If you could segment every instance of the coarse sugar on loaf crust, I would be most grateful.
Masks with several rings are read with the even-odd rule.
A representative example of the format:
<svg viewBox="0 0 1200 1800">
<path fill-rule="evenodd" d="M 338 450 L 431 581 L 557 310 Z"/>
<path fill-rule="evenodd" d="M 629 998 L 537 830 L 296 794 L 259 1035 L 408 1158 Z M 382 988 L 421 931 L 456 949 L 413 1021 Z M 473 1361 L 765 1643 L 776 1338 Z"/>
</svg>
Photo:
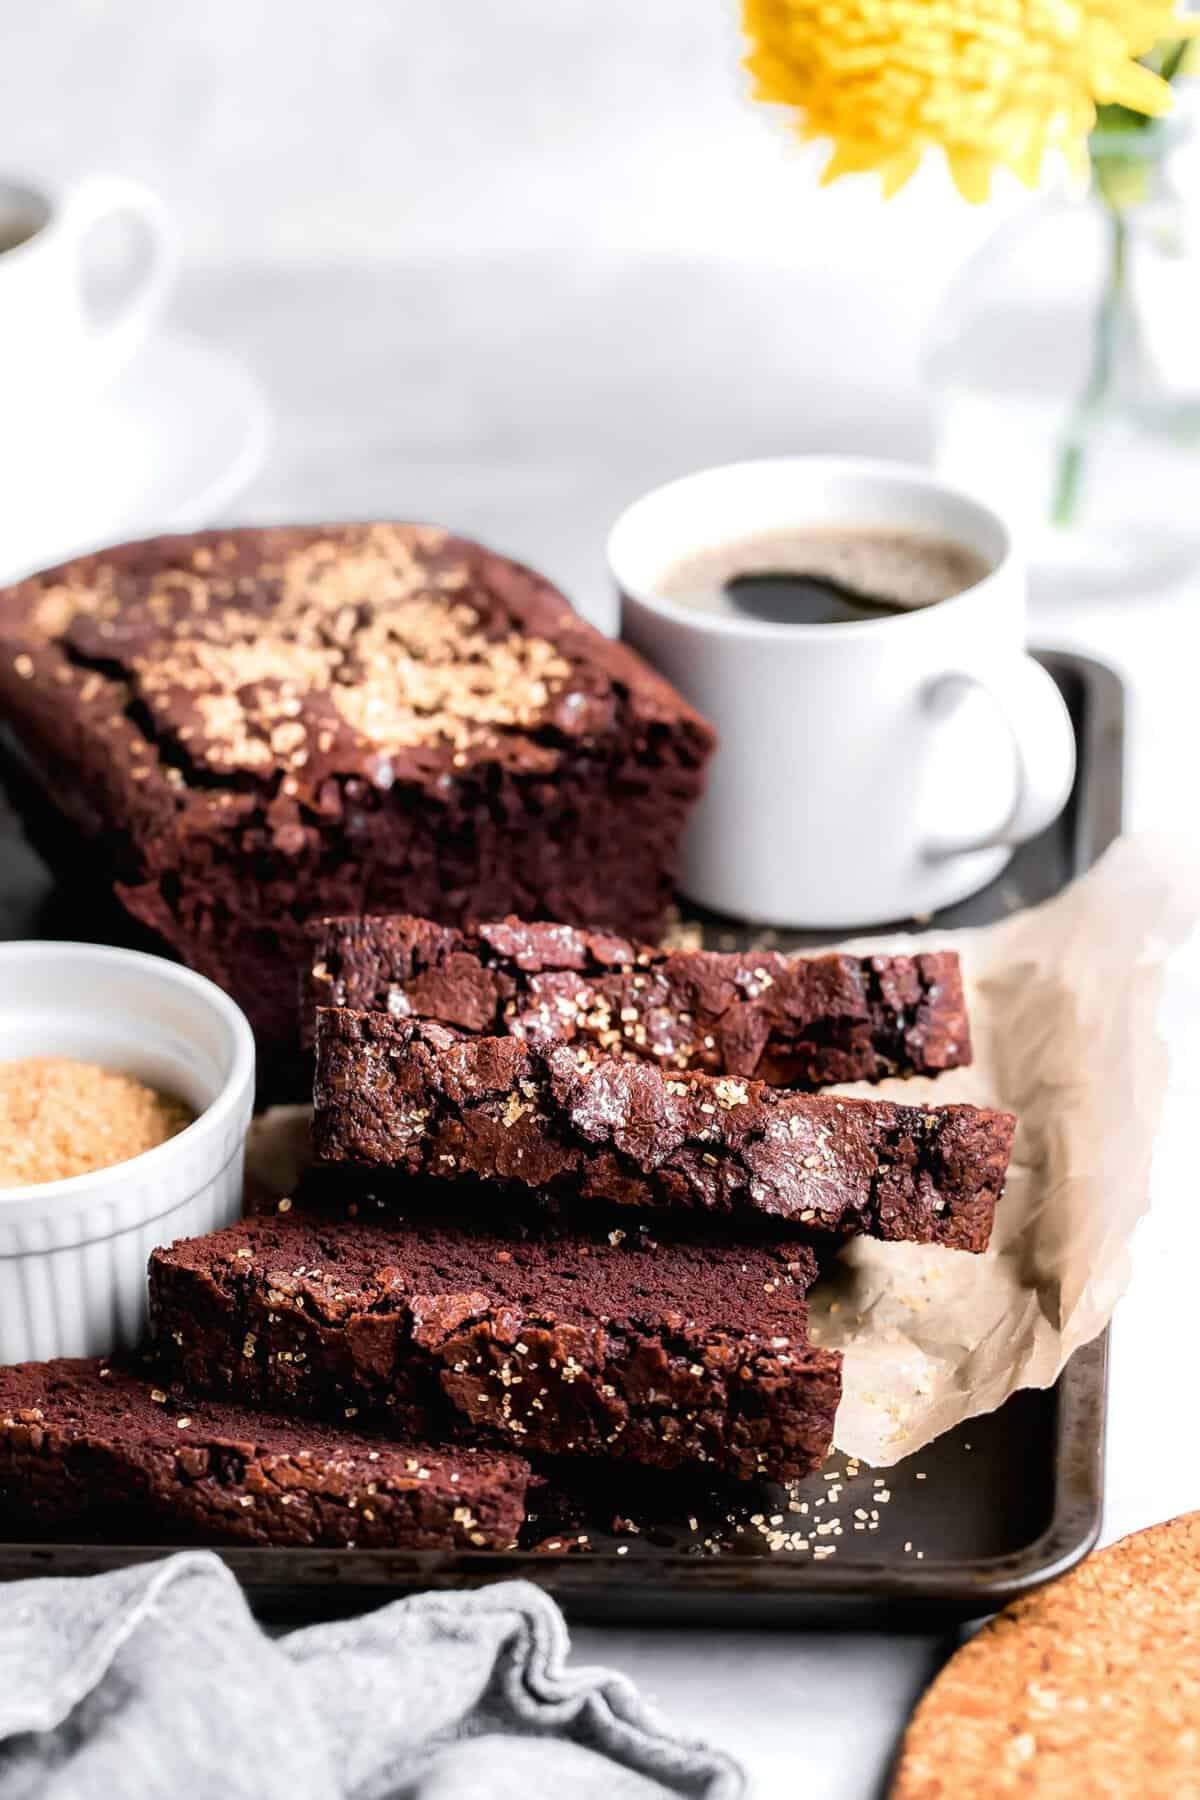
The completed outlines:
<svg viewBox="0 0 1200 1800">
<path fill-rule="evenodd" d="M 811 1089 L 839 1083 L 914 1074 L 931 1075 L 970 1063 L 971 1047 L 959 960 L 954 952 L 934 951 L 903 955 L 785 955 L 771 951 L 660 950 L 599 930 L 509 918 L 462 929 L 411 916 L 329 918 L 312 926 L 314 953 L 304 1016 L 309 1029 L 316 1006 L 332 1006 L 428 1020 L 477 1036 L 514 1035 L 541 1046 L 562 1042 L 663 1066 L 762 1079 L 772 1085 Z"/>
<path fill-rule="evenodd" d="M 715 741 L 710 727 L 634 653 L 588 626 L 552 586 L 530 570 L 432 525 L 370 524 L 224 531 L 154 539 L 85 557 L 0 592 L 0 707 L 29 777 L 33 801 L 24 806 L 35 841 L 59 843 L 64 819 L 134 919 L 234 995 L 253 1018 L 269 1085 L 273 1061 L 296 1046 L 296 986 L 306 959 L 305 921 L 320 914 L 402 910 L 451 921 L 515 912 L 654 935 L 671 893 L 678 840 Z"/>
<path fill-rule="evenodd" d="M 816 1275 L 815 1257 L 803 1244 L 750 1245 L 699 1232 L 686 1241 L 658 1242 L 643 1232 L 482 1223 L 474 1216 L 347 1224 L 294 1214 L 252 1220 L 154 1252 L 150 1266 L 152 1328 L 162 1366 L 188 1387 L 229 1394 L 242 1403 L 337 1419 L 351 1413 L 414 1434 L 437 1437 L 466 1433 L 529 1453 L 631 1462 L 663 1470 L 697 1467 L 736 1478 L 795 1479 L 819 1466 L 829 1448 L 841 1386 L 841 1356 L 808 1342 L 805 1294 Z"/>
<path fill-rule="evenodd" d="M 514 1542 L 522 1520 L 530 1467 L 517 1455 L 362 1435 L 345 1425 L 315 1425 L 175 1392 L 134 1369 L 108 1360 L 59 1360 L 0 1368 L 0 1521 L 10 1530 L 54 1532 L 99 1523 L 135 1542 L 138 1532 L 177 1533 L 190 1541 L 275 1545 L 418 1549 L 506 1549 Z"/>
</svg>

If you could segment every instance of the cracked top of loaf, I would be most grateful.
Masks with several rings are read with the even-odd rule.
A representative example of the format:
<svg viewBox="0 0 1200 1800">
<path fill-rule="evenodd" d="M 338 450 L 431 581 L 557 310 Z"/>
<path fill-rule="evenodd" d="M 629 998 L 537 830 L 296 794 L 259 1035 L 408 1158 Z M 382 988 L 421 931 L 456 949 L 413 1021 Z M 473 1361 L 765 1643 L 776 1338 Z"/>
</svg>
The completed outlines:
<svg viewBox="0 0 1200 1800">
<path fill-rule="evenodd" d="M 48 710 L 71 719 L 76 746 L 129 782 L 193 791 L 208 806 L 235 805 L 238 793 L 264 786 L 318 806 L 324 781 L 352 776 L 383 791 L 402 780 L 436 791 L 459 771 L 496 763 L 535 775 L 552 775 L 564 754 L 665 725 L 685 728 L 701 762 L 713 743 L 710 730 L 675 692 L 631 652 L 588 626 L 550 584 L 526 568 L 432 525 L 377 523 L 321 527 L 227 530 L 153 539 L 76 560 L 0 593 L 0 689 L 17 724 L 30 713 L 54 741 Z"/>
</svg>

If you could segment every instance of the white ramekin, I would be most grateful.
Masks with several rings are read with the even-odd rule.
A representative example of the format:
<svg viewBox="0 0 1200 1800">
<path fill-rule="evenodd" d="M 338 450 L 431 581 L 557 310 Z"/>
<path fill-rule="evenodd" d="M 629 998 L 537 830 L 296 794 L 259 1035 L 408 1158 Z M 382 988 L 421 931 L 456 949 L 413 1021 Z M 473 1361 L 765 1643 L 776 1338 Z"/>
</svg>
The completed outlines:
<svg viewBox="0 0 1200 1800">
<path fill-rule="evenodd" d="M 138 1077 L 185 1100 L 198 1113 L 194 1122 L 175 1137 L 148 1152 L 103 1170 L 33 1186 L 0 1188 L 0 1364 L 62 1356 L 101 1355 L 138 1340 L 146 1319 L 146 1264 L 151 1250 L 176 1238 L 210 1231 L 236 1219 L 241 1207 L 244 1148 L 254 1095 L 254 1046 L 249 1024 L 238 1006 L 207 979 L 154 955 L 80 943 L 14 942 L 0 944 L 0 1062 L 36 1055 L 88 1060 Z"/>
</svg>

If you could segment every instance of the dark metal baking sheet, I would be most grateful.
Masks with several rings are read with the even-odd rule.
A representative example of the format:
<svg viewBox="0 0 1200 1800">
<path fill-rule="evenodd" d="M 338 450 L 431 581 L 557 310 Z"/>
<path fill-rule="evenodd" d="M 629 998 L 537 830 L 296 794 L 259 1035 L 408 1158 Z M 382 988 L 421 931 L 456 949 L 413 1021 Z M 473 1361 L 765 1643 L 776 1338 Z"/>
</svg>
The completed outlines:
<svg viewBox="0 0 1200 1800">
<path fill-rule="evenodd" d="M 737 1501 L 677 1480 L 646 1488 L 628 1474 L 612 1470 L 602 1506 L 592 1494 L 583 1518 L 567 1493 L 548 1488 L 526 1548 L 507 1553 L 392 1554 L 365 1550 L 224 1549 L 221 1553 L 262 1610 L 306 1615 L 355 1609 L 413 1588 L 458 1587 L 519 1575 L 538 1581 L 578 1616 L 749 1624 L 827 1622 L 895 1625 L 978 1615 L 1064 1570 L 1088 1550 L 1099 1530 L 1102 1487 L 1106 1346 L 1103 1339 L 1077 1352 L 1052 1390 L 1020 1393 L 995 1413 L 970 1421 L 889 1471 L 856 1468 L 842 1455 L 792 1492 L 766 1486 Z M 1120 830 L 1124 708 L 1121 684 L 1106 667 L 1064 653 L 1043 656 L 1073 712 L 1080 752 L 1076 789 L 1061 820 L 1019 852 L 991 888 L 932 920 L 931 929 L 981 923 L 1048 897 L 1091 864 Z M 115 915 L 80 911 L 0 814 L 0 935 L 109 935 Z M 164 1544 L 0 1543 L 0 1578 L 90 1573 L 163 1554 Z M 728 920 L 704 921 L 715 942 L 738 934 Z M 772 1548 L 783 1532 L 806 1536 L 807 1549 Z M 816 944 L 818 937 L 779 934 L 780 946 Z M 614 1513 L 640 1524 L 637 1532 L 610 1530 Z"/>
</svg>

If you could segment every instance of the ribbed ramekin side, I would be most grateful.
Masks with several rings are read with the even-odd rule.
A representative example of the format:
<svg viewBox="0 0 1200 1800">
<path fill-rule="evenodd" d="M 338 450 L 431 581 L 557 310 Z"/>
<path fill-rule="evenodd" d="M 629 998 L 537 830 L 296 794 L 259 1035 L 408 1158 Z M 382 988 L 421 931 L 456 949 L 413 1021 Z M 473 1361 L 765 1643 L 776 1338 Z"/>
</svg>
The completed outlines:
<svg viewBox="0 0 1200 1800">
<path fill-rule="evenodd" d="M 48 1218 L 8 1219 L 0 1227 L 0 1363 L 107 1354 L 139 1342 L 146 1324 L 146 1265 L 152 1249 L 179 1238 L 202 1234 L 234 1221 L 241 1212 L 245 1136 L 249 1106 L 218 1140 L 205 1143 L 202 1154 L 176 1161 L 169 1184 L 131 1179 L 114 1201 L 79 1209 L 68 1207 Z"/>
</svg>

